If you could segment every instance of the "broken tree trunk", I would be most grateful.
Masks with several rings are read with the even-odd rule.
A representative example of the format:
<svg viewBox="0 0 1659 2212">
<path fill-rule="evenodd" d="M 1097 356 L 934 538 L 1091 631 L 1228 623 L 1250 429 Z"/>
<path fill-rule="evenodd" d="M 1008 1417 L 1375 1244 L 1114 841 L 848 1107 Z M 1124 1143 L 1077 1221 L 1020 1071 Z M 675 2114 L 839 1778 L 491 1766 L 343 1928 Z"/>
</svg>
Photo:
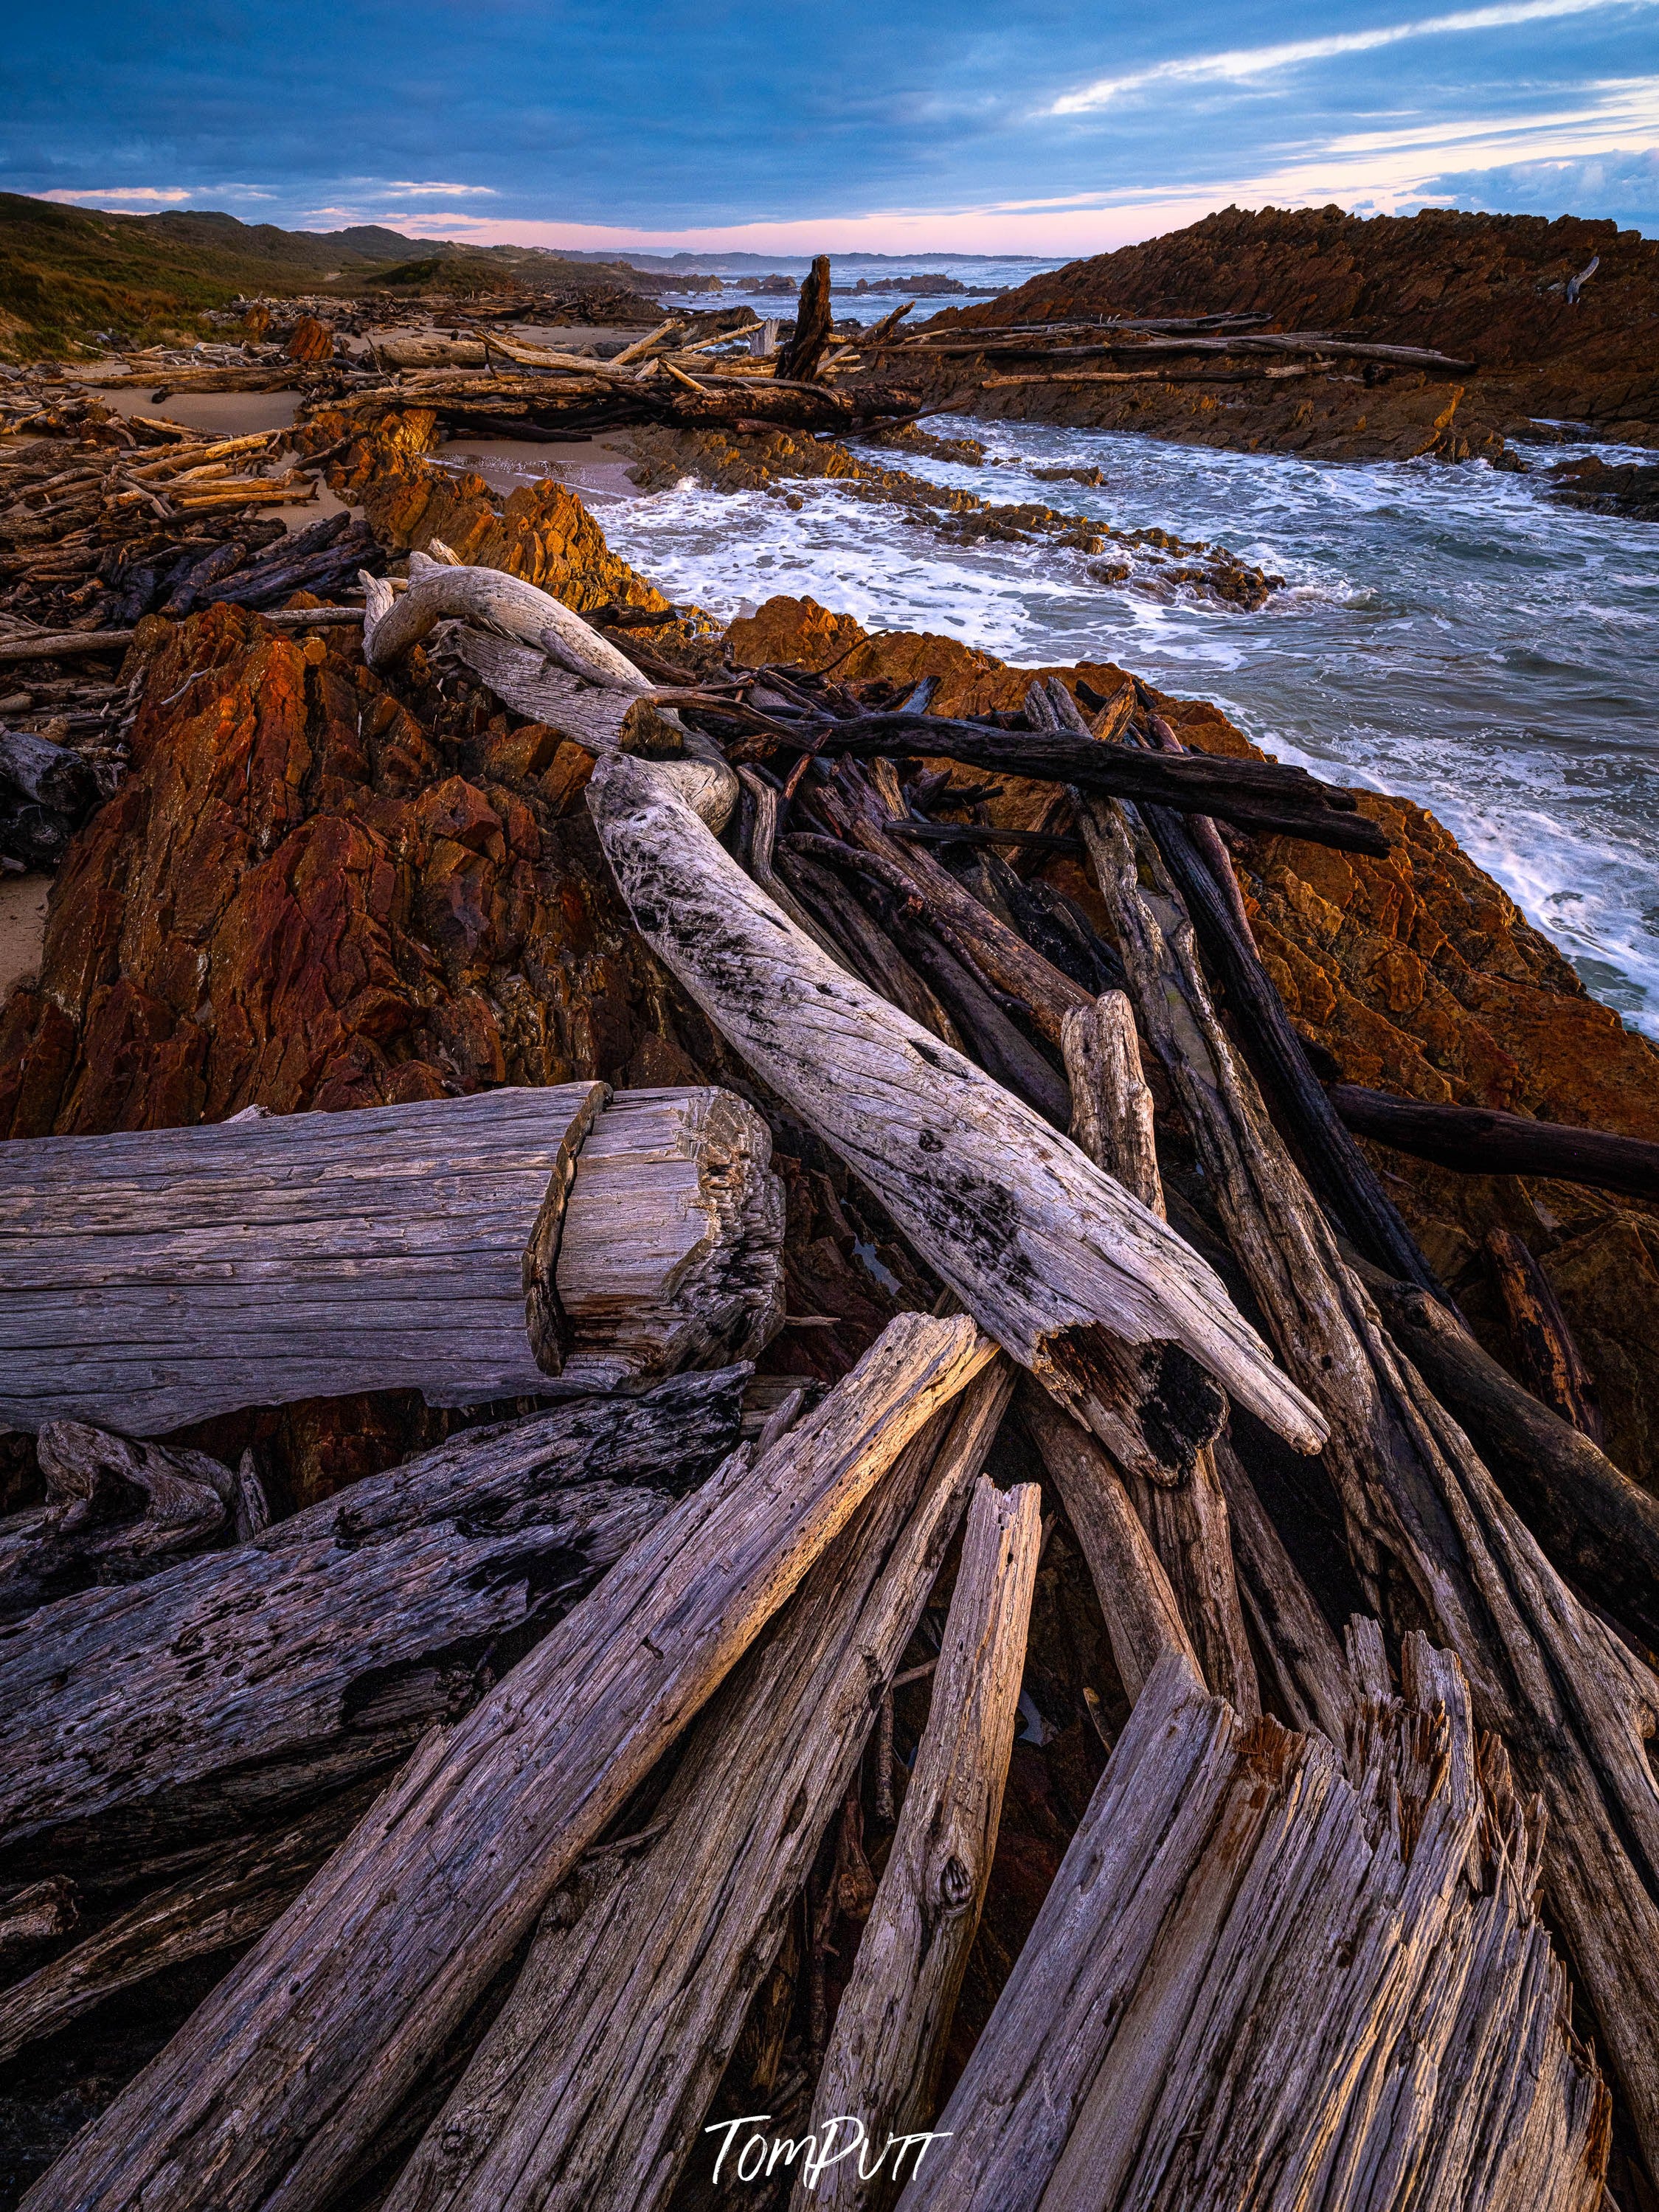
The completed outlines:
<svg viewBox="0 0 1659 2212">
<path fill-rule="evenodd" d="M 122 1807 L 131 1824 L 167 1825 L 171 1808 L 256 1807 L 386 1757 L 478 1694 L 476 1664 L 492 1641 L 588 1588 L 738 1441 L 744 1368 L 676 1377 L 643 1396 L 574 1402 L 527 1419 L 472 1431 L 273 1525 L 250 1544 L 183 1562 L 137 1584 L 63 1598 L 0 1634 L 0 1701 L 15 1717 L 0 1791 L 0 1841 L 8 1845 Z"/>
<path fill-rule="evenodd" d="M 1227 1505 L 1208 1444 L 1195 1454 L 1190 1468 L 1165 1468 L 1154 1474 L 1125 1471 L 1130 1495 L 1175 1592 L 1206 1685 L 1249 1719 L 1261 1709 L 1257 1684 L 1236 1578 Z M 1152 1098 L 1144 1077 L 1132 1007 L 1125 994 L 1112 992 L 1066 1016 L 1061 1037 L 1073 1102 L 1073 1135 L 1091 1158 L 1162 1218 L 1166 1212 L 1154 1140 Z"/>
<path fill-rule="evenodd" d="M 1349 1128 L 1375 1140 L 1462 1172 L 1480 1175 L 1507 1174 L 1576 1182 L 1650 1200 L 1659 1198 L 1659 1144 L 1534 1119 L 1492 1109 L 1425 1103 L 1348 1084 L 1337 1084 L 1328 1092 L 1333 1107 Z"/>
<path fill-rule="evenodd" d="M 810 380 L 814 376 L 831 334 L 833 314 L 829 256 L 816 256 L 799 290 L 794 335 L 777 357 L 776 375 L 784 380 Z"/>
<path fill-rule="evenodd" d="M 112 2212 L 142 2197 L 154 2212 L 182 2212 L 210 2201 L 225 2212 L 307 2212 L 321 2204 L 525 1937 L 552 1893 L 669 1743 L 708 1698 L 915 1433 L 994 1354 L 969 1322 L 902 1315 L 818 1408 L 750 1468 L 743 1451 L 634 1546 L 590 1601 L 575 1608 L 458 1728 L 430 1735 L 372 1812 L 267 1936 L 31 2191 L 32 2211 Z"/>
<path fill-rule="evenodd" d="M 1287 1364 L 1331 1424 L 1323 1456 L 1342 1506 L 1354 1568 L 1404 1629 L 1425 1617 L 1467 1669 L 1481 1725 L 1503 1735 L 1522 1787 L 1542 1796 L 1551 1815 L 1546 1893 L 1652 2170 L 1659 2171 L 1659 2054 L 1650 2028 L 1659 2008 L 1659 1795 L 1646 1746 L 1659 1715 L 1659 1681 L 1565 1585 L 1458 1427 L 1393 1346 L 1220 1026 L 1195 955 L 1193 929 L 1149 837 L 1133 842 L 1120 810 L 1090 801 L 1079 815 L 1144 1025 L 1166 1065 L 1236 1254 Z"/>
<path fill-rule="evenodd" d="M 664 1830 L 602 1906 L 569 1927 L 556 1911 L 503 2014 L 390 2197 L 392 2212 L 658 2212 L 688 2160 L 702 2148 L 702 2125 L 758 1988 L 769 1970 L 828 1823 L 844 1797 L 883 1695 L 910 1638 L 1008 1400 L 1011 1373 L 1000 1360 L 921 1435 L 811 1573 L 698 1723 L 654 1820 Z"/>
<path fill-rule="evenodd" d="M 810 2200 L 835 2212 L 881 2212 L 897 2191 L 866 2184 L 846 2153 L 866 2143 L 878 2159 L 893 2139 L 923 2130 L 933 2117 L 946 2040 L 988 1884 L 1019 1700 L 1030 1606 L 1041 1543 L 1041 1494 L 1036 1484 L 1002 1492 L 982 1476 L 975 1492 L 932 1690 L 932 1701 L 887 1860 L 837 2013 L 814 2094 L 809 2129 L 823 2145 Z M 831 2164 L 821 2134 L 829 2121 L 850 2118 L 862 2131 Z M 791 2205 L 800 2209 L 810 2201 L 804 2179 L 797 2179 Z"/>
<path fill-rule="evenodd" d="M 224 1411 L 366 1389 L 417 1389 L 435 1406 L 606 1386 L 698 1358 L 741 1357 L 767 1341 L 781 1315 L 782 1205 L 764 1122 L 733 1094 L 701 1089 L 609 1095 L 604 1085 L 584 1083 L 335 1114 L 308 1114 L 101 1137 L 18 1139 L 0 1153 L 0 1347 L 9 1370 L 0 1387 L 0 1419 L 23 1429 L 74 1417 L 133 1436 L 156 1435 Z"/>
<path fill-rule="evenodd" d="M 1051 2212 L 1085 2204 L 1094 2212 L 1227 2212 L 1268 2200 L 1318 2212 L 1446 2212 L 1478 2204 L 1487 2212 L 1597 2212 L 1611 2131 L 1608 2094 L 1571 2028 L 1565 1979 L 1533 1905 L 1542 1827 L 1534 1805 L 1515 1797 L 1500 1749 L 1478 1740 L 1457 1662 L 1413 1634 L 1402 1647 L 1403 1692 L 1394 1695 L 1375 1625 L 1359 1623 L 1352 1639 L 1352 1720 L 1346 1755 L 1322 1737 L 1291 1735 L 1269 1718 L 1244 1728 L 1223 1701 L 1207 1699 L 1178 1655 L 1164 1659 L 1136 1705 L 1009 1980 L 902 2201 L 905 2212 Z"/>
<path fill-rule="evenodd" d="M 1214 1400 L 1198 1370 L 1204 1368 L 1300 1449 L 1317 1449 L 1322 1432 L 1301 1393 L 1289 1389 L 1209 1269 L 1177 1237 L 1003 1088 L 830 961 L 749 878 L 650 765 L 620 754 L 601 761 L 587 789 L 588 806 L 623 893 L 646 938 L 714 1024 L 783 1100 L 874 1189 L 929 1263 L 1012 1356 L 1053 1382 L 1127 1464 L 1146 1462 L 1147 1424 L 1158 1430 L 1158 1464 L 1179 1464 L 1212 1428 Z M 1091 1370 L 1115 1351 L 1122 1373 L 1125 1346 L 1153 1346 L 1154 1375 L 1122 1390 L 1101 1383 Z M 1138 1390 L 1148 1407 L 1121 1407 Z"/>
</svg>

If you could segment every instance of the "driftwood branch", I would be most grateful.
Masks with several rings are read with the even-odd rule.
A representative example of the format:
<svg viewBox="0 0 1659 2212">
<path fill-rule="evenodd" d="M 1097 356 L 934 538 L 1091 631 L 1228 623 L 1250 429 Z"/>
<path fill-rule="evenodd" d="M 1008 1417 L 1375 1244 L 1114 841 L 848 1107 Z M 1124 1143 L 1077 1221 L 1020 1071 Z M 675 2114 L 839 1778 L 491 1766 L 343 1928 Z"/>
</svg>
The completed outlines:
<svg viewBox="0 0 1659 2212">
<path fill-rule="evenodd" d="M 814 2094 L 809 2131 L 821 2139 L 829 2121 L 842 2116 L 845 2143 L 868 2142 L 867 2157 L 823 2158 L 823 2169 L 797 2181 L 791 2203 L 878 2212 L 898 2193 L 888 2171 L 872 2185 L 863 2178 L 896 2139 L 923 2131 L 933 2119 L 946 2039 L 988 1883 L 1021 1686 L 1030 1608 L 1041 1541 L 1041 1497 L 1034 1484 L 1001 1492 L 982 1476 L 975 1492 L 933 1683 L 928 1721 L 917 1750 L 896 1830 L 836 2020 Z M 856 2139 L 845 2115 L 864 2132 Z"/>
</svg>

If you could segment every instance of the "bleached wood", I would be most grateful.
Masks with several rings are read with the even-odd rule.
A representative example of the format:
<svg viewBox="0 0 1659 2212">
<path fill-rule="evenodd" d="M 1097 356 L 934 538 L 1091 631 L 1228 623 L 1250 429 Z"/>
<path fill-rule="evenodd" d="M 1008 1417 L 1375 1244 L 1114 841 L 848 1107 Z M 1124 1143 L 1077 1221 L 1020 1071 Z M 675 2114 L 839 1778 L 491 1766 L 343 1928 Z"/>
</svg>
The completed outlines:
<svg viewBox="0 0 1659 2212">
<path fill-rule="evenodd" d="M 782 1204 L 761 1117 L 732 1094 L 697 1089 L 623 1094 L 606 1108 L 606 1086 L 578 1083 L 553 1089 L 504 1089 L 467 1098 L 111 1136 L 16 1140 L 0 1154 L 0 1419 L 25 1429 L 70 1417 L 135 1436 L 155 1435 L 235 1408 L 366 1389 L 418 1389 L 436 1406 L 601 1386 L 703 1358 L 745 1356 L 767 1340 L 779 1317 Z M 595 1145 L 586 1172 L 577 1151 Z"/>
<path fill-rule="evenodd" d="M 1613 2063 L 1650 2166 L 1659 2171 L 1659 2051 L 1650 2025 L 1659 2014 L 1659 1794 L 1647 1744 L 1659 1720 L 1659 1680 L 1566 1586 L 1499 1491 L 1464 1434 L 1389 1339 L 1361 1283 L 1339 1255 L 1329 1228 L 1220 1026 L 1194 950 L 1192 927 L 1148 838 L 1135 839 L 1116 805 L 1089 801 L 1079 814 L 1144 1026 L 1167 1067 L 1235 1251 L 1287 1364 L 1330 1422 L 1324 1458 L 1342 1504 L 1354 1567 L 1381 1603 L 1403 1581 L 1399 1629 L 1424 1619 L 1466 1668 L 1481 1726 L 1503 1736 L 1523 1789 L 1540 1793 L 1549 1811 L 1551 1843 L 1544 1863 L 1548 1907 L 1595 2018 L 1598 2048 Z"/>
<path fill-rule="evenodd" d="M 1227 1502 L 1218 1480 L 1212 1444 L 1195 1453 L 1191 1468 L 1162 1470 L 1160 1479 L 1133 1472 L 1126 1474 L 1129 1494 L 1174 1589 L 1204 1680 L 1249 1718 L 1260 1710 L 1259 1694 L 1236 1576 Z M 1089 1156 L 1161 1218 L 1166 1213 L 1156 1149 L 1152 1097 L 1144 1075 L 1132 1006 L 1125 994 L 1114 991 L 1065 1016 L 1060 1036 L 1073 1098 L 1073 1138 Z M 1069 696 L 1056 683 L 1056 691 L 1076 718 Z"/>
<path fill-rule="evenodd" d="M 1097 1336 L 1101 1324 L 1127 1345 L 1177 1346 L 1301 1449 L 1317 1449 L 1324 1432 L 1307 1399 L 1277 1370 L 1210 1269 L 1178 1237 L 1001 1086 L 830 961 L 749 878 L 647 763 L 617 755 L 600 762 L 586 792 L 589 807 L 619 884 L 644 935 L 717 1027 L 781 1097 L 877 1192 L 924 1256 L 1013 1358 L 1045 1374 L 1127 1460 L 1144 1449 L 1111 1404 L 1068 1366 L 1068 1339 Z"/>
<path fill-rule="evenodd" d="M 994 1355 L 970 1322 L 901 1315 L 836 1391 L 751 1468 L 742 1453 L 662 1520 L 463 1723 L 428 1739 L 377 1806 L 275 1927 L 30 2192 L 31 2212 L 109 2212 L 142 2202 L 149 2211 L 304 2212 L 321 2204 L 525 1937 L 552 1893 L 667 1745 L 706 1701 L 918 1430 Z"/>
<path fill-rule="evenodd" d="M 1228 1437 L 1221 1437 L 1210 1449 L 1227 1505 L 1238 1588 L 1255 1635 L 1255 1644 L 1274 1708 L 1304 1732 L 1316 1729 L 1337 1741 L 1344 1736 L 1350 1705 L 1342 1648 L 1291 1557 Z"/>
<path fill-rule="evenodd" d="M 872 2166 L 890 2138 L 924 2130 L 933 2118 L 945 2045 L 988 1885 L 1018 1711 L 1030 1607 L 1042 1538 L 1041 1492 L 1034 1484 L 1000 1492 L 983 1476 L 975 1487 L 933 1686 L 931 1705 L 888 1857 L 837 2013 L 814 2094 L 809 2128 L 817 2135 L 833 2118 L 850 2116 L 863 2125 Z M 862 2180 L 857 2156 L 827 2162 L 809 2191 L 799 2177 L 790 2201 L 794 2212 L 815 2203 L 830 2212 L 881 2212 L 897 2190 Z M 852 2140 L 851 2127 L 842 2128 L 836 2148 Z"/>
<path fill-rule="evenodd" d="M 998 1360 L 917 1437 L 700 1721 L 656 1818 L 666 1826 L 599 1912 L 569 1929 L 558 1912 L 501 2017 L 387 2202 L 391 2212 L 651 2212 L 666 2203 L 678 2172 L 708 2147 L 699 2130 L 758 1986 L 767 1975 L 827 1824 L 842 1802 L 880 1700 L 914 1629 L 1008 1400 L 1010 1370 Z"/>
<path fill-rule="evenodd" d="M 410 555 L 409 589 L 399 594 L 370 589 L 365 609 L 364 650 L 371 666 L 386 668 L 443 620 L 458 618 L 545 651 L 551 658 L 605 689 L 637 696 L 652 689 L 652 684 L 625 655 L 556 598 L 524 580 L 491 568 L 453 566 L 416 553 Z"/>
<path fill-rule="evenodd" d="M 70 1595 L 0 1632 L 0 1707 L 9 1714 L 8 1756 L 0 1780 L 0 1842 L 8 1844 L 110 1810 L 238 1795 L 234 1777 L 283 1759 L 301 1789 L 307 1768 L 356 1753 L 384 1765 L 386 1745 L 371 1742 L 375 1705 L 395 1679 L 402 1739 L 477 1690 L 453 1653 L 516 1628 L 546 1589 L 586 1589 L 669 1510 L 674 1491 L 736 1445 L 744 1368 L 677 1377 L 640 1398 L 578 1401 L 526 1419 L 473 1431 L 274 1524 L 250 1544 L 182 1562 L 138 1583 Z"/>
<path fill-rule="evenodd" d="M 1393 1695 L 1375 1627 L 1365 1623 L 1350 1664 L 1355 1715 L 1346 1752 L 1265 1719 L 1244 1729 L 1223 1701 L 1206 1699 L 1178 1656 L 1161 1661 L 1118 1743 L 1008 1984 L 938 2125 L 946 2132 L 902 2198 L 904 2212 L 1150 2211 L 1176 2204 L 1200 2212 L 1270 2204 L 1321 2212 L 1594 2212 L 1601 2202 L 1611 2118 L 1608 2095 L 1570 2026 L 1565 1986 L 1532 1902 L 1540 1836 L 1534 1808 L 1515 1800 L 1501 1757 L 1480 1753 L 1466 1685 L 1455 1662 L 1415 1635 L 1405 1642 L 1402 1694 Z"/>
</svg>

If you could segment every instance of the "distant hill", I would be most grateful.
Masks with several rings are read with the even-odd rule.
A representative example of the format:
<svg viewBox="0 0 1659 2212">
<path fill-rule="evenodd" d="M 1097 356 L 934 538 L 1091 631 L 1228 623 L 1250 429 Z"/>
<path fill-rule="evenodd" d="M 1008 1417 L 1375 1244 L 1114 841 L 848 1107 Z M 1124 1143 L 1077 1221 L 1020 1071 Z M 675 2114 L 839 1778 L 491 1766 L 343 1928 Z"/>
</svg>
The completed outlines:
<svg viewBox="0 0 1659 2212">
<path fill-rule="evenodd" d="M 537 290 L 581 291 L 610 285 L 641 289 L 635 274 L 620 264 L 570 260 L 533 248 L 476 246 L 409 237 L 374 225 L 329 233 L 289 232 L 270 224 L 246 225 L 225 212 L 183 210 L 141 216 L 82 210 L 16 195 L 0 194 L 0 357 L 23 359 L 63 355 L 110 333 L 128 343 L 153 341 L 167 331 L 201 336 L 203 313 L 244 295 L 289 295 L 325 289 L 349 296 L 388 283 L 403 291 L 428 283 L 524 284 Z"/>
</svg>

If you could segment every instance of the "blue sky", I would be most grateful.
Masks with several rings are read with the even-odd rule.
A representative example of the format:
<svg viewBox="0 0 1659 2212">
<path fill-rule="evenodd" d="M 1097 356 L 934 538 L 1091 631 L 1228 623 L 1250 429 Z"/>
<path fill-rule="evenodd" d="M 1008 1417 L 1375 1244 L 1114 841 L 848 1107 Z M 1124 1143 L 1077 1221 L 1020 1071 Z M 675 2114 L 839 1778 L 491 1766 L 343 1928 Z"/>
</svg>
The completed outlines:
<svg viewBox="0 0 1659 2212">
<path fill-rule="evenodd" d="M 1659 0 L 1516 0 L 1435 9 L 1431 0 L 1326 0 L 1326 4 L 1071 4 L 1062 0 L 336 0 L 336 4 L 121 0 L 13 12 L 0 88 L 0 188 L 138 211 L 193 205 L 315 230 L 376 221 L 416 234 L 585 246 L 1087 252 L 1158 233 L 1221 205 L 1338 204 L 1368 213 L 1438 204 L 1601 216 L 1659 234 Z"/>
</svg>

